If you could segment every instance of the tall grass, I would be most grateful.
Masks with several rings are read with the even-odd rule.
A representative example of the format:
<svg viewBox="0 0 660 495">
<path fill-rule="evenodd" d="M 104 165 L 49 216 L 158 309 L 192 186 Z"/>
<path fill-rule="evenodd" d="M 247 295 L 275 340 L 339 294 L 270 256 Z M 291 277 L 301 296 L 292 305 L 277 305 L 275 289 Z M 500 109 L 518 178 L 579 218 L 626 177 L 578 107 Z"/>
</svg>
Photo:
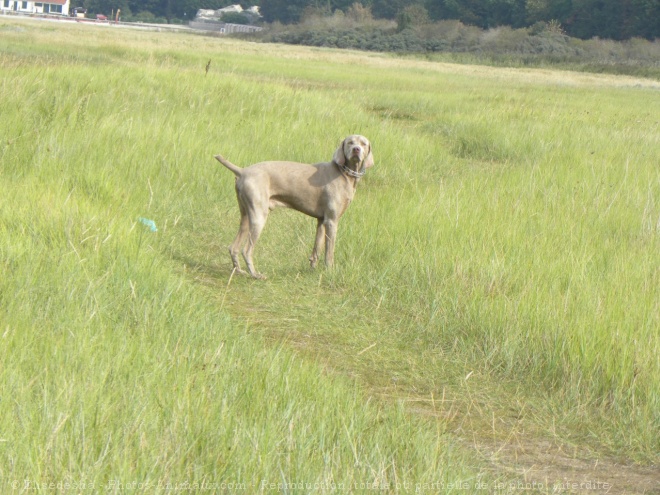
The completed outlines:
<svg viewBox="0 0 660 495">
<path fill-rule="evenodd" d="M 489 88 L 476 82 L 472 88 L 439 98 L 435 104 L 412 112 L 409 98 L 390 94 L 379 110 L 389 106 L 391 115 L 406 115 L 398 121 L 415 133 L 416 148 L 405 142 L 417 167 L 400 193 L 378 205 L 380 225 L 385 232 L 363 256 L 372 257 L 374 265 L 390 267 L 386 280 L 374 279 L 366 295 L 407 313 L 406 322 L 423 334 L 427 344 L 448 346 L 486 373 L 543 388 L 538 400 L 539 408 L 549 393 L 561 406 L 548 400 L 547 407 L 571 425 L 569 430 L 597 437 L 597 441 L 654 457 L 659 444 L 651 432 L 658 425 L 660 406 L 657 383 L 660 373 L 658 350 L 660 318 L 658 299 L 658 238 L 660 170 L 657 166 L 660 137 L 655 111 L 656 94 L 625 90 L 600 90 L 595 94 L 575 88 Z M 386 247 L 395 243 L 402 247 L 395 252 Z M 394 210 L 399 221 L 388 219 Z M 398 153 L 394 147 L 383 152 Z"/>
<path fill-rule="evenodd" d="M 2 364 L 0 474 L 4 480 L 86 481 L 119 493 L 131 481 L 164 492 L 163 483 L 245 483 L 228 489 L 266 492 L 282 488 L 267 483 L 311 482 L 322 492 L 342 484 L 360 493 L 368 482 L 404 487 L 432 481 L 454 482 L 492 476 L 456 443 L 455 433 L 476 443 L 505 436 L 520 417 L 528 433 L 646 462 L 657 462 L 660 398 L 658 275 L 660 187 L 657 86 L 646 80 L 450 66 L 355 53 L 261 45 L 171 34 L 130 33 L 81 27 L 45 28 L 37 24 L 5 23 L 2 29 L 1 75 L 0 318 Z M 239 226 L 231 176 L 211 159 L 219 151 L 241 166 L 271 157 L 311 162 L 326 160 L 342 137 L 354 131 L 372 139 L 376 160 L 340 225 L 336 271 L 306 270 L 315 222 L 291 212 L 274 211 L 256 253 L 256 265 L 270 277 L 264 284 L 232 276 L 226 248 Z M 138 219 L 154 219 L 159 232 L 150 232 Z"/>
<path fill-rule="evenodd" d="M 279 91 L 274 84 L 244 81 L 238 75 L 208 76 L 198 69 L 199 55 L 128 49 L 102 38 L 107 34 L 84 30 L 42 31 L 39 25 L 22 25 L 21 31 L 4 33 L 10 47 L 2 53 L 2 196 L 0 200 L 0 289 L 2 360 L 0 471 L 3 485 L 20 492 L 48 492 L 51 482 L 63 492 L 184 492 L 189 491 L 274 492 L 285 483 L 303 483 L 317 492 L 363 491 L 362 485 L 401 486 L 425 480 L 474 479 L 479 472 L 456 449 L 442 426 L 409 417 L 400 406 L 373 403 L 355 380 L 326 376 L 317 364 L 304 362 L 282 343 L 269 343 L 255 326 L 232 321 L 222 306 L 230 302 L 196 284 L 184 267 L 199 255 L 176 251 L 180 232 L 200 241 L 218 233 L 197 230 L 197 217 L 216 216 L 218 203 L 228 210 L 229 198 L 208 159 L 219 144 L 238 134 L 239 122 L 254 122 L 254 136 L 266 134 L 267 121 L 258 118 L 263 102 L 254 98 L 265 88 Z M 155 219 L 158 232 L 152 232 L 138 222 L 139 217 Z M 303 107 L 292 100 L 285 103 L 291 111 L 303 112 Z M 284 126 L 270 135 L 285 135 Z"/>
</svg>

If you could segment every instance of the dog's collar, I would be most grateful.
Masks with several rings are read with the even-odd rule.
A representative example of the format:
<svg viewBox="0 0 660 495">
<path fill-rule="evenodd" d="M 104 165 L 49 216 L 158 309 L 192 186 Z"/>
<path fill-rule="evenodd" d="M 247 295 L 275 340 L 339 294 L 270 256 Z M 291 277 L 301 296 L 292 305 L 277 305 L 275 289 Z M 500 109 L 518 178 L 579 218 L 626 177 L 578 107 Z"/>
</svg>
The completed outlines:
<svg viewBox="0 0 660 495">
<path fill-rule="evenodd" d="M 355 171 L 351 169 L 345 165 L 341 165 L 337 163 L 337 162 L 333 160 L 332 163 L 334 163 L 341 171 L 347 175 L 352 177 L 358 179 L 364 176 L 366 172 L 366 170 L 360 171 L 362 172 Z"/>
</svg>

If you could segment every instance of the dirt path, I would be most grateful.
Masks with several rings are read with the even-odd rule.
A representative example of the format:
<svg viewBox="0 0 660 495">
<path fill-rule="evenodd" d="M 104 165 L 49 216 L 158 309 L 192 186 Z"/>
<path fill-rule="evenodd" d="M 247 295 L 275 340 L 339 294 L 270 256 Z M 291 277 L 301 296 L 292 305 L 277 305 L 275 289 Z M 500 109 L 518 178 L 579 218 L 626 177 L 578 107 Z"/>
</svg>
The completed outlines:
<svg viewBox="0 0 660 495">
<path fill-rule="evenodd" d="M 619 463 L 611 459 L 603 458 L 588 460 L 581 457 L 579 452 L 565 452 L 561 445 L 545 440 L 522 438 L 514 442 L 501 444 L 477 443 L 472 445 L 491 466 L 495 472 L 507 472 L 519 477 L 521 483 L 518 491 L 538 484 L 542 491 L 546 490 L 551 493 L 608 494 L 660 494 L 660 468 Z"/>
<path fill-rule="evenodd" d="M 362 380 L 367 392 L 384 401 L 403 400 L 411 413 L 435 417 L 450 424 L 455 438 L 466 448 L 474 451 L 480 460 L 493 475 L 517 479 L 515 484 L 506 484 L 493 493 L 506 494 L 538 493 L 610 495 L 660 495 L 660 466 L 644 467 L 631 462 L 622 462 L 586 449 L 577 449 L 556 438 L 548 439 L 527 432 L 531 429 L 527 417 L 499 419 L 493 436 L 484 436 L 485 424 L 491 422 L 492 408 L 481 399 L 473 397 L 471 404 L 452 399 L 450 394 L 441 400 L 452 405 L 439 411 L 425 396 L 408 395 L 404 399 L 400 390 L 376 387 Z M 323 363 L 336 372 L 360 377 L 359 371 L 348 369 L 343 365 L 338 366 L 329 356 L 337 356 L 336 349 L 331 352 L 332 342 L 310 342 L 310 337 L 306 335 L 296 339 L 289 330 L 286 338 L 291 347 Z M 240 314 L 232 315 L 253 322 L 255 314 Z M 260 328 L 269 320 L 260 320 Z M 282 331 L 276 331 L 279 342 Z M 276 328 L 282 325 L 274 322 Z"/>
<path fill-rule="evenodd" d="M 563 443 L 557 439 L 546 439 L 524 434 L 525 424 L 521 421 L 506 439 L 496 440 L 474 436 L 475 432 L 464 426 L 460 427 L 455 433 L 463 445 L 477 452 L 481 460 L 495 475 L 508 474 L 516 478 L 518 482 L 502 488 L 504 493 L 518 493 L 538 490 L 543 493 L 606 494 L 618 495 L 639 494 L 660 494 L 660 466 L 647 467 L 628 462 L 622 462 L 584 450 L 576 449 Z M 428 410 L 416 409 L 418 414 L 429 414 Z M 458 421 L 465 420 L 459 414 Z"/>
<path fill-rule="evenodd" d="M 404 402 L 409 413 L 435 418 L 443 423 L 459 443 L 476 454 L 482 466 L 497 478 L 515 480 L 484 493 L 510 494 L 541 493 L 640 495 L 660 495 L 660 466 L 643 466 L 607 455 L 596 450 L 576 447 L 556 436 L 549 437 L 535 423 L 532 413 L 527 413 L 525 395 L 503 397 L 499 402 L 493 400 L 492 389 L 481 390 L 479 380 L 464 380 L 471 385 L 449 386 L 441 398 L 430 399 L 424 384 L 412 381 L 392 383 L 392 374 L 398 371 L 381 362 L 377 369 L 362 359 L 368 354 L 368 347 L 357 349 L 354 342 L 344 342 L 322 332 L 310 332 L 318 323 L 319 314 L 326 314 L 336 301 L 326 308 L 318 308 L 319 301 L 334 297 L 316 286 L 314 298 L 302 287 L 289 287 L 289 291 L 275 291 L 265 283 L 235 282 L 229 287 L 226 272 L 214 266 L 190 265 L 190 260 L 181 259 L 187 264 L 198 283 L 212 288 L 222 306 L 232 317 L 256 328 L 276 345 L 284 344 L 306 358 L 321 364 L 330 372 L 355 377 L 367 394 L 385 402 Z M 282 307 L 291 308 L 286 318 L 280 316 Z"/>
<path fill-rule="evenodd" d="M 645 467 L 631 462 L 622 462 L 586 449 L 578 449 L 563 442 L 558 438 L 544 438 L 530 432 L 529 420 L 524 416 L 498 419 L 493 436 L 484 436 L 484 431 L 488 429 L 493 409 L 480 398 L 472 396 L 470 404 L 458 399 L 453 399 L 450 394 L 432 404 L 427 396 L 402 395 L 401 390 L 396 388 L 383 388 L 360 380 L 366 391 L 381 400 L 389 402 L 403 400 L 411 413 L 434 417 L 443 422 L 448 422 L 455 438 L 466 448 L 474 451 L 482 463 L 495 477 L 504 475 L 517 480 L 514 484 L 507 483 L 494 492 L 502 495 L 530 493 L 613 495 L 660 495 L 660 466 Z M 337 351 L 332 342 L 317 341 L 311 342 L 308 334 L 292 332 L 290 326 L 298 322 L 277 322 L 270 319 L 256 317 L 264 331 L 272 321 L 276 341 L 281 342 L 283 334 L 280 328 L 289 326 L 286 335 L 287 343 L 299 352 L 323 363 L 332 371 L 360 378 L 360 372 L 333 360 L 332 356 L 338 357 Z M 239 310 L 233 316 L 254 323 L 256 315 L 251 310 L 246 314 Z M 438 401 L 451 406 L 439 408 Z"/>
</svg>

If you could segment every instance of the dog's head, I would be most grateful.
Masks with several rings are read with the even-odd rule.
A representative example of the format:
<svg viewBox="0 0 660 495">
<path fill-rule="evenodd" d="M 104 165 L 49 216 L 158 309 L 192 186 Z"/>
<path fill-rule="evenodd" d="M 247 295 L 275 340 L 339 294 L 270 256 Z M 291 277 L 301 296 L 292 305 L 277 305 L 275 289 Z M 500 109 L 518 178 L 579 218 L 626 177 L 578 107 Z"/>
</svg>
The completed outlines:
<svg viewBox="0 0 660 495">
<path fill-rule="evenodd" d="M 357 171 L 368 168 L 374 165 L 374 161 L 370 142 L 366 137 L 359 135 L 352 135 L 345 138 L 343 142 L 335 152 L 333 158 L 334 162 L 341 166 L 347 165 Z"/>
</svg>

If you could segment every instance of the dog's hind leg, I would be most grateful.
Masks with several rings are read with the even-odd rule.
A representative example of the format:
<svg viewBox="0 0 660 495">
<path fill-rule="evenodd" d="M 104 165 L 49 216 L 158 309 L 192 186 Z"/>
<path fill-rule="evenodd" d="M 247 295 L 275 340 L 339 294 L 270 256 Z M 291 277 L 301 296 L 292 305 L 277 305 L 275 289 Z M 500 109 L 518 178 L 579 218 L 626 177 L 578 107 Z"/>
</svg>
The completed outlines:
<svg viewBox="0 0 660 495">
<path fill-rule="evenodd" d="M 252 257 L 255 246 L 265 225 L 268 214 L 268 208 L 264 211 L 259 211 L 255 209 L 251 209 L 248 213 L 249 223 L 249 232 L 245 249 L 243 251 L 243 256 L 246 263 L 249 274 L 256 279 L 265 279 L 266 277 L 255 270 Z"/>
<path fill-rule="evenodd" d="M 233 264 L 235 272 L 241 274 L 248 274 L 242 270 L 240 266 L 239 255 L 241 248 L 245 241 L 245 240 L 249 233 L 249 217 L 243 212 L 241 207 L 241 217 L 239 230 L 233 242 L 229 247 L 229 251 Z"/>
</svg>

